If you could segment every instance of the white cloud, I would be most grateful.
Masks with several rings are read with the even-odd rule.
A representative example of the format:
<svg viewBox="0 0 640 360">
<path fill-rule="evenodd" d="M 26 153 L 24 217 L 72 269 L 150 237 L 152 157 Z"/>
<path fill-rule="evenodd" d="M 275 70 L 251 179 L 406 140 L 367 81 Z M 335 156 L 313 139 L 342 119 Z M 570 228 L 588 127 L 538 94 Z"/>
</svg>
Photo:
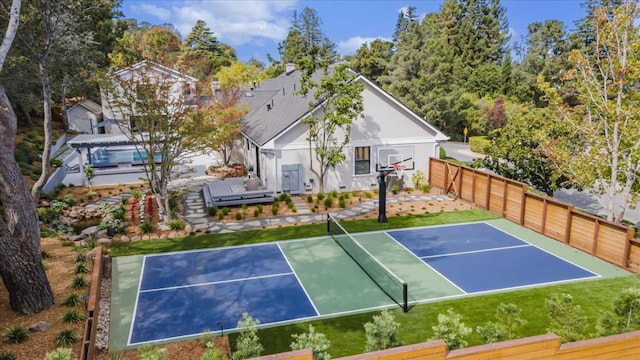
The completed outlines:
<svg viewBox="0 0 640 360">
<path fill-rule="evenodd" d="M 203 20 L 219 40 L 233 46 L 237 46 L 252 43 L 259 43 L 268 40 L 277 42 L 285 38 L 289 28 L 291 16 L 297 0 L 268 1 L 264 0 L 230 1 L 189 0 L 191 1 L 174 1 L 137 4 L 132 10 L 142 15 L 151 15 L 163 21 L 173 24 L 182 36 L 186 36 L 198 20 Z M 165 5 L 161 7 L 156 4 Z"/>
<path fill-rule="evenodd" d="M 390 39 L 379 37 L 365 37 L 355 36 L 343 41 L 337 43 L 338 52 L 342 55 L 350 55 L 354 54 L 360 48 L 362 44 L 366 43 L 370 43 L 375 40 L 378 39 L 390 41 Z"/>
</svg>

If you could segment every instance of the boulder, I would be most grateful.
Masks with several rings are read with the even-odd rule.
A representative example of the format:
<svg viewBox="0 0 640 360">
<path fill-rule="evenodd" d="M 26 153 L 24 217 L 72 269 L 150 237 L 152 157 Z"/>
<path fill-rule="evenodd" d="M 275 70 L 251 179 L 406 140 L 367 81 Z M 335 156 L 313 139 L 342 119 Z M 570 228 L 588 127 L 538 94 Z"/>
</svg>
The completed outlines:
<svg viewBox="0 0 640 360">
<path fill-rule="evenodd" d="M 52 324 L 44 321 L 39 321 L 29 326 L 29 330 L 32 332 L 44 332 L 51 328 Z"/>
<path fill-rule="evenodd" d="M 88 227 L 83 230 L 82 229 L 81 235 L 90 236 L 95 235 L 97 232 L 97 226 L 90 226 L 92 227 Z"/>
<path fill-rule="evenodd" d="M 98 244 L 109 245 L 113 242 L 112 241 L 110 238 L 98 238 L 97 242 Z"/>
<path fill-rule="evenodd" d="M 119 241 L 124 242 L 128 242 L 132 240 L 126 235 L 122 235 L 122 237 L 121 235 Z"/>
<path fill-rule="evenodd" d="M 107 237 L 109 235 L 107 234 L 108 230 L 107 229 L 103 229 L 101 230 L 96 232 L 95 235 L 96 237 L 101 238 Z"/>
<path fill-rule="evenodd" d="M 131 241 L 140 241 L 141 239 L 141 237 L 137 235 L 135 235 L 131 237 Z"/>
</svg>

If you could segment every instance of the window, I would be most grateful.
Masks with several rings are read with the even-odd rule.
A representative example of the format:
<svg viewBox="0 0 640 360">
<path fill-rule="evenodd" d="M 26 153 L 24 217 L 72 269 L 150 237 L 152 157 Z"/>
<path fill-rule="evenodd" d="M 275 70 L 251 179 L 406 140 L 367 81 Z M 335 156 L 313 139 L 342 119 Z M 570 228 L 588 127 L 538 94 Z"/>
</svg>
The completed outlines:
<svg viewBox="0 0 640 360">
<path fill-rule="evenodd" d="M 355 147 L 355 175 L 368 174 L 370 173 L 370 147 L 366 146 L 367 147 Z"/>
</svg>

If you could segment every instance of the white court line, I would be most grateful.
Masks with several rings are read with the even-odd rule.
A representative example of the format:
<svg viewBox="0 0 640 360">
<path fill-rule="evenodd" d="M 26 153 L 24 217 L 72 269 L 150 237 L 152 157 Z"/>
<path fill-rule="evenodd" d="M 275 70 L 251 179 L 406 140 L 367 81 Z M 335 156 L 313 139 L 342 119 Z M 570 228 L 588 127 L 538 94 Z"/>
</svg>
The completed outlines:
<svg viewBox="0 0 640 360">
<path fill-rule="evenodd" d="M 140 287 L 141 289 L 143 275 L 145 268 L 146 256 L 143 257 L 143 258 L 141 270 L 139 279 L 138 284 L 138 288 L 136 294 L 136 299 L 134 303 L 134 307 L 132 315 L 132 319 L 128 338 L 127 343 L 128 341 L 128 345 L 131 345 L 131 340 L 132 338 L 134 325 L 137 312 L 138 305 L 140 293 Z"/>
<path fill-rule="evenodd" d="M 602 275 L 596 273 L 565 258 L 555 254 L 552 252 L 540 247 L 512 234 L 493 225 L 487 223 L 487 225 L 517 239 L 529 244 L 550 255 L 566 262 L 585 271 L 595 275 L 595 277 L 602 277 Z M 564 244 L 555 240 L 551 239 L 544 235 L 541 235 L 553 241 L 555 241 L 559 244 L 562 244 L 568 246 L 567 244 Z M 582 253 L 587 254 L 583 251 L 576 249 Z M 598 260 L 605 261 L 603 260 L 598 258 Z"/>
<path fill-rule="evenodd" d="M 468 251 L 452 253 L 447 253 L 435 255 L 431 255 L 420 257 L 420 259 L 426 259 L 443 257 L 450 256 L 463 255 L 468 254 L 479 253 L 495 251 L 511 249 L 517 248 L 528 247 L 535 247 L 531 244 L 527 243 L 528 244 L 510 246 L 491 248 L 483 249 Z"/>
<path fill-rule="evenodd" d="M 430 265 L 424 261 L 413 252 L 411 251 L 401 243 L 393 237 L 394 236 L 389 235 L 387 231 L 382 232 L 389 238 L 391 239 L 404 249 L 410 254 L 416 258 L 423 264 L 425 265 L 442 278 L 460 291 L 461 291 L 463 295 L 468 293 L 465 291 L 447 277 L 445 276 Z"/>
<path fill-rule="evenodd" d="M 311 304 L 313 308 L 316 313 L 316 316 L 321 314 L 320 313 L 316 307 L 316 306 L 309 295 L 302 282 L 293 268 L 293 267 L 284 253 L 282 249 L 278 243 L 278 247 L 283 257 L 287 263 L 292 272 L 296 278 L 305 295 Z"/>
<path fill-rule="evenodd" d="M 226 250 L 235 248 L 258 247 L 274 245 L 275 241 L 271 242 L 261 243 L 246 244 L 238 245 L 232 245 L 220 247 L 208 248 L 197 249 L 189 250 L 181 250 L 144 255 L 146 257 L 157 257 L 161 256 L 188 253 L 207 252 L 211 252 L 221 250 Z M 136 256 L 135 254 L 130 256 Z"/>
<path fill-rule="evenodd" d="M 274 277 L 283 276 L 294 274 L 293 272 L 289 272 L 285 273 L 281 273 L 250 277 L 244 278 L 233 279 L 193 284 L 175 286 L 160 288 L 150 289 L 138 291 L 141 293 L 145 293 L 152 292 L 169 290 L 185 288 L 203 286 L 215 285 L 220 284 L 237 282 L 268 278 Z"/>
</svg>

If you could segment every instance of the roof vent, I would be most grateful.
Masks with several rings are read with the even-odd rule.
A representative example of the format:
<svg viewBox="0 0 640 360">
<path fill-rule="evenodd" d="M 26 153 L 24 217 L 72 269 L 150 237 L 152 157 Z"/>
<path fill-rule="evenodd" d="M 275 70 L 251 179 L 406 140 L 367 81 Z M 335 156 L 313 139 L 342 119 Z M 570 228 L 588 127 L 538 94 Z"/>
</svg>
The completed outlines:
<svg viewBox="0 0 640 360">
<path fill-rule="evenodd" d="M 245 97 L 252 97 L 254 96 L 252 92 L 245 92 Z"/>
<path fill-rule="evenodd" d="M 267 111 L 270 111 L 272 107 L 272 105 L 271 104 L 267 104 Z"/>
<path fill-rule="evenodd" d="M 285 67 L 285 71 L 286 75 L 288 75 L 295 71 L 295 64 L 291 62 L 287 62 L 286 66 Z"/>
</svg>

